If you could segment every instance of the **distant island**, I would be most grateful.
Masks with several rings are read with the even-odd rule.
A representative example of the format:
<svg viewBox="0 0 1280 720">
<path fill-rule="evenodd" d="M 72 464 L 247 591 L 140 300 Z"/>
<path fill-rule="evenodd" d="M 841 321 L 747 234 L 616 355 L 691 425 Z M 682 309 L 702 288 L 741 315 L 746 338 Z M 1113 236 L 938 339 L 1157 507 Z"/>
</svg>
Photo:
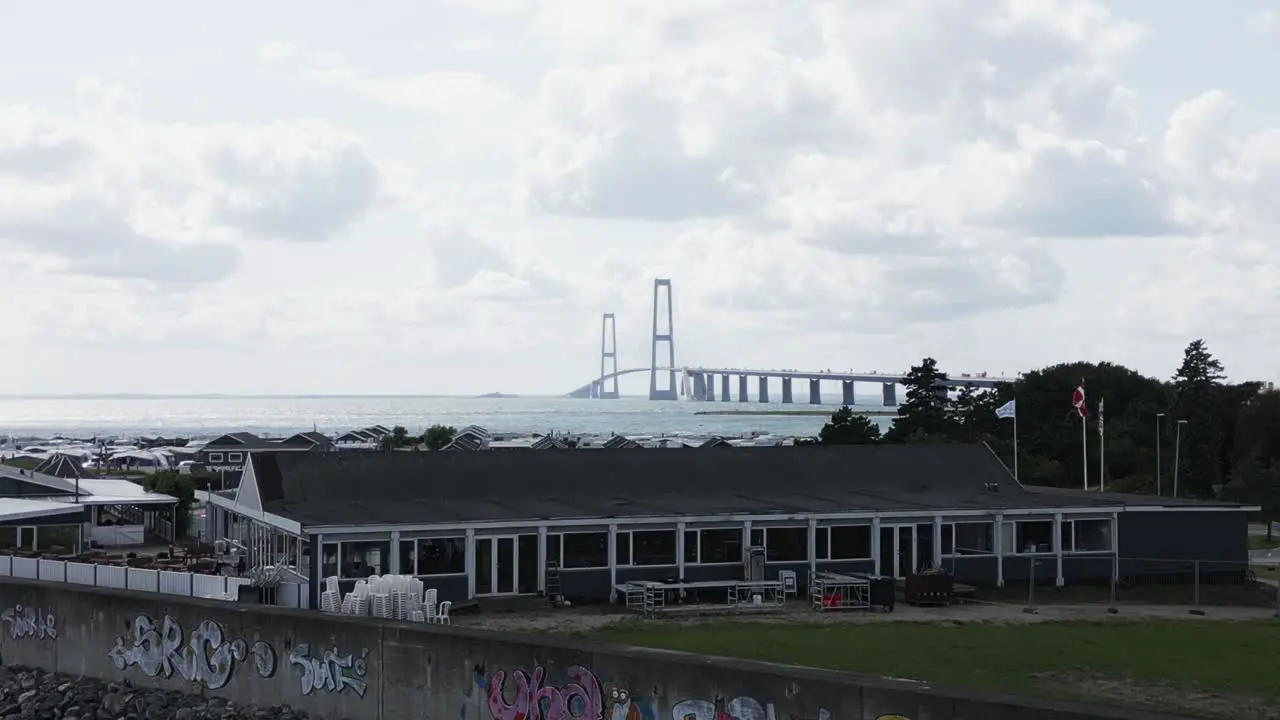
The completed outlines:
<svg viewBox="0 0 1280 720">
<path fill-rule="evenodd" d="M 712 410 L 696 411 L 694 415 L 721 416 L 738 416 L 742 415 L 765 416 L 830 416 L 833 411 L 829 408 L 824 409 L 812 408 L 805 408 L 801 409 L 764 409 L 760 410 L 738 409 Z M 867 410 L 863 411 L 855 410 L 853 414 L 871 417 L 897 417 L 899 413 L 895 410 Z"/>
<path fill-rule="evenodd" d="M 498 392 L 492 392 L 477 396 L 480 399 L 512 399 L 520 397 L 514 394 L 509 394 Z"/>
</svg>

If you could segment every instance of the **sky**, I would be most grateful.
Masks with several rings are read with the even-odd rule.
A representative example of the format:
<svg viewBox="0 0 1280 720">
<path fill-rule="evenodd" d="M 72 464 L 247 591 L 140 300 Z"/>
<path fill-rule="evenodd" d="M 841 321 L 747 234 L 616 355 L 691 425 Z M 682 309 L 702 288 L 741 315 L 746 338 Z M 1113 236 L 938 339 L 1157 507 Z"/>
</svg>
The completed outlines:
<svg viewBox="0 0 1280 720">
<path fill-rule="evenodd" d="M 326 0 L 191 5 L 143 0 L 96 3 L 51 0 L 10 9 L 0 30 L 0 393 L 562 393 L 599 374 L 601 313 L 616 313 L 621 367 L 648 365 L 654 277 L 672 280 L 677 365 L 899 371 L 929 355 L 947 372 L 1007 374 L 1074 360 L 1118 362 L 1159 378 L 1172 375 L 1188 342 L 1203 337 L 1233 378 L 1280 380 L 1273 353 L 1280 339 L 1280 104 L 1273 73 L 1280 64 L 1280 0 L 1142 0 L 390 0 L 368 7 Z M 624 379 L 623 393 L 646 388 L 644 375 Z"/>
</svg>

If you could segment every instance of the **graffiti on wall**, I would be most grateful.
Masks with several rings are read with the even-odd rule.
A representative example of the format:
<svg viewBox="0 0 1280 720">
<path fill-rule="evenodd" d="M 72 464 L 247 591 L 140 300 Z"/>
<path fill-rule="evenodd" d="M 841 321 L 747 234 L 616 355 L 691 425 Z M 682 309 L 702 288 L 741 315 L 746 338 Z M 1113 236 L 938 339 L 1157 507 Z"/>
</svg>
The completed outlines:
<svg viewBox="0 0 1280 720">
<path fill-rule="evenodd" d="M 55 625 L 55 616 L 50 612 L 43 612 L 37 609 L 16 605 L 0 613 L 0 622 L 6 626 L 9 636 L 15 640 L 32 638 L 39 640 L 49 639 L 56 640 L 58 635 Z"/>
<path fill-rule="evenodd" d="M 210 689 L 224 688 L 231 679 L 237 665 L 251 658 L 254 671 L 262 678 L 274 677 L 278 658 L 271 645 L 259 640 L 251 646 L 243 639 L 228 637 L 222 626 L 211 620 L 204 621 L 188 634 L 177 620 L 166 614 L 158 627 L 148 615 L 138 615 L 133 622 L 129 637 L 118 637 L 108 655 L 117 669 L 121 671 L 134 667 L 149 677 L 172 678 L 175 674 L 185 681 L 201 684 Z"/>
<path fill-rule="evenodd" d="M 321 651 L 318 657 L 311 655 L 309 643 L 302 643 L 295 646 L 289 654 L 289 662 L 300 669 L 300 686 L 303 695 L 309 695 L 317 691 L 341 693 L 349 689 L 362 699 L 367 689 L 368 662 L 369 649 L 364 649 L 358 658 L 351 653 L 341 654 L 335 646 Z"/>
<path fill-rule="evenodd" d="M 603 699 L 600 684 L 594 673 L 584 667 L 574 665 L 565 670 L 568 681 L 561 685 L 545 684 L 545 667 L 537 666 L 530 675 L 518 669 L 510 674 L 514 684 L 510 702 L 507 701 L 506 683 L 508 676 L 504 670 L 495 670 L 486 683 L 487 702 L 493 720 L 603 720 Z"/>
</svg>

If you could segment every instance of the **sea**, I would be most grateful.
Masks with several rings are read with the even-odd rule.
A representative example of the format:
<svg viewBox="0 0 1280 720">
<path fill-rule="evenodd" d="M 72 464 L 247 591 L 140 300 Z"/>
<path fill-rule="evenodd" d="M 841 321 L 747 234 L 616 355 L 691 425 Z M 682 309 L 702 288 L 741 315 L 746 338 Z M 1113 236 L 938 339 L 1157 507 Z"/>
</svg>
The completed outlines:
<svg viewBox="0 0 1280 720">
<path fill-rule="evenodd" d="M 379 424 L 389 427 L 400 425 L 415 433 L 437 423 L 455 426 L 477 425 L 500 434 L 557 433 L 647 435 L 743 436 L 758 432 L 790 436 L 816 435 L 836 406 L 722 402 L 650 401 L 646 398 L 595 400 L 554 397 L 513 397 L 491 398 L 424 396 L 91 396 L 23 397 L 0 397 L 0 435 L 15 438 L 162 437 L 207 438 L 226 432 L 245 431 L 273 438 L 311 429 L 332 433 Z M 866 398 L 855 410 L 884 410 Z M 891 421 L 887 418 L 875 418 L 884 427 Z"/>
</svg>

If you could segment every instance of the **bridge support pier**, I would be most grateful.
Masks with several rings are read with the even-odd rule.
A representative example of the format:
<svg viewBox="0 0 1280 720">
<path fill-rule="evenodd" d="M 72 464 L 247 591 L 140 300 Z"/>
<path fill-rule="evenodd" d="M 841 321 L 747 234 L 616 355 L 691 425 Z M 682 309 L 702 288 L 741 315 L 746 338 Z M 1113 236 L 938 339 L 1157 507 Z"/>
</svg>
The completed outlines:
<svg viewBox="0 0 1280 720">
<path fill-rule="evenodd" d="M 768 383 L 768 378 L 764 376 L 758 377 L 758 401 L 762 403 L 769 403 L 769 396 L 768 392 L 769 388 Z"/>
<path fill-rule="evenodd" d="M 820 389 L 821 381 L 816 379 L 809 379 L 809 403 L 813 405 L 821 405 L 821 391 Z"/>
<path fill-rule="evenodd" d="M 721 395 L 720 400 L 723 402 L 727 402 L 731 400 L 730 383 L 730 375 L 724 373 L 721 377 Z"/>
<path fill-rule="evenodd" d="M 738 378 L 738 402 L 744 403 L 749 401 L 748 392 L 748 376 L 744 375 L 740 375 Z"/>
<path fill-rule="evenodd" d="M 893 407 L 897 406 L 896 393 L 896 383 L 883 383 L 882 390 L 883 406 L 888 407 Z"/>
<path fill-rule="evenodd" d="M 706 378 L 706 386 L 707 390 L 705 399 L 710 402 L 714 402 L 716 399 L 716 389 L 715 384 L 716 378 L 714 375 L 708 374 Z"/>
<path fill-rule="evenodd" d="M 782 380 L 782 404 L 790 404 L 793 402 L 792 389 L 792 379 L 788 377 L 784 377 Z"/>
<path fill-rule="evenodd" d="M 692 387 L 691 399 L 697 401 L 704 401 L 706 396 L 706 377 L 701 373 L 691 373 Z"/>
<path fill-rule="evenodd" d="M 842 381 L 842 397 L 843 405 L 851 407 L 856 404 L 855 393 L 855 383 L 852 381 Z"/>
</svg>

